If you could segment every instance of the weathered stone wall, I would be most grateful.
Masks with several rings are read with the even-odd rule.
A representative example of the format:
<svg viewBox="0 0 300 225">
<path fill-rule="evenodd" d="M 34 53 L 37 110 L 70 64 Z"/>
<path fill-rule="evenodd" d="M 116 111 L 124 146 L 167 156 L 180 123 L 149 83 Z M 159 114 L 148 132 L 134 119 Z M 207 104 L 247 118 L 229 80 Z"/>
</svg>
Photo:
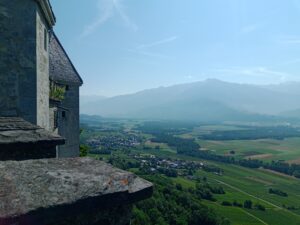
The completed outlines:
<svg viewBox="0 0 300 225">
<path fill-rule="evenodd" d="M 48 48 L 49 44 L 49 40 L 48 27 L 46 26 L 46 22 L 42 13 L 38 7 L 36 15 L 37 40 L 36 52 L 37 56 L 37 125 L 49 130 L 49 52 Z"/>
<path fill-rule="evenodd" d="M 32 123 L 36 123 L 36 41 L 36 30 L 35 26 L 36 22 L 36 5 L 35 1 L 31 0 L 26 1 L 22 0 L 1 0 L 0 3 L 0 81 L 0 116 L 21 116 Z"/>
<path fill-rule="evenodd" d="M 58 130 L 58 134 L 66 139 L 66 144 L 58 147 L 58 157 L 74 157 L 79 156 L 79 87 L 77 86 L 68 85 L 68 89 L 66 91 L 65 97 L 61 104 L 61 108 L 59 108 L 58 125 L 59 126 Z M 65 117 L 62 115 L 65 114 Z"/>
<path fill-rule="evenodd" d="M 54 133 L 57 134 L 58 134 L 58 129 L 56 124 L 57 122 L 57 112 L 58 110 L 56 106 L 50 104 L 49 115 L 49 131 Z"/>
<path fill-rule="evenodd" d="M 48 129 L 49 125 L 49 61 L 48 52 L 44 50 L 44 29 L 48 30 L 47 26 L 37 3 L 33 0 L 1 0 L 0 3 L 0 91 L 0 116 L 18 116 L 23 118 L 32 123 L 37 124 L 44 128 Z"/>
</svg>

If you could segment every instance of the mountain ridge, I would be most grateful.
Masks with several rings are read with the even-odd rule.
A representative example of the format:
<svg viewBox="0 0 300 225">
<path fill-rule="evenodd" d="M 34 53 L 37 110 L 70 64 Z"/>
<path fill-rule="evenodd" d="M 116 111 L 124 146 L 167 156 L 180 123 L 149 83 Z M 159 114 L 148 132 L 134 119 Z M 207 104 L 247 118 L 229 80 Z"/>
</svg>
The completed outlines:
<svg viewBox="0 0 300 225">
<path fill-rule="evenodd" d="M 300 83 L 294 82 L 289 84 L 285 83 L 280 85 L 264 85 L 240 84 L 222 81 L 214 79 L 184 84 L 179 84 L 167 87 L 162 87 L 140 91 L 135 93 L 107 98 L 86 105 L 81 109 L 84 114 L 97 115 L 108 117 L 137 118 L 150 119 L 180 119 L 203 120 L 229 120 L 237 118 L 243 119 L 250 118 L 254 116 L 260 117 L 271 116 L 279 116 L 284 112 L 291 111 L 299 108 L 298 100 L 300 97 Z"/>
</svg>

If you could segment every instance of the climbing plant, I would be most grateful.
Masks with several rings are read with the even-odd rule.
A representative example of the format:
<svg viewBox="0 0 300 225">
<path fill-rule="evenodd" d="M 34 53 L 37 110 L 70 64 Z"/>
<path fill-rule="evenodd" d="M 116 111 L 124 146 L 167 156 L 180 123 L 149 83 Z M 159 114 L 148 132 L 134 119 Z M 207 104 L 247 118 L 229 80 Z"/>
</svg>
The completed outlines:
<svg viewBox="0 0 300 225">
<path fill-rule="evenodd" d="M 53 82 L 50 82 L 50 95 L 49 93 L 50 99 L 58 101 L 62 101 L 64 99 L 66 90 L 66 87 L 62 85 L 57 84 Z"/>
</svg>

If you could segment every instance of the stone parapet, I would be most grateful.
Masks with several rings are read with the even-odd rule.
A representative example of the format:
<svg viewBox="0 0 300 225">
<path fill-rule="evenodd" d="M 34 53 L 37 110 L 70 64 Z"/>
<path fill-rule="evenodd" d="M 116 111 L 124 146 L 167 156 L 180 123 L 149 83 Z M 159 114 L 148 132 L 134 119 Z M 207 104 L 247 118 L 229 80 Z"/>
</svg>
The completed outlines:
<svg viewBox="0 0 300 225">
<path fill-rule="evenodd" d="M 61 137 L 26 121 L 21 118 L 15 117 L 0 117 L 0 160 L 24 160 L 31 159 L 52 158 L 56 158 L 56 146 L 65 143 L 65 140 Z"/>
<path fill-rule="evenodd" d="M 151 183 L 142 179 L 131 173 L 117 169 L 101 161 L 89 158 L 72 158 L 70 159 L 48 159 L 20 161 L 12 161 L 0 162 L 0 224 L 11 225 L 21 225 L 25 224 L 36 225 L 50 225 L 54 224 L 59 225 L 69 224 L 76 225 L 90 225 L 95 224 L 118 225 L 129 224 L 131 211 L 131 203 L 145 199 L 151 196 L 153 187 Z"/>
</svg>

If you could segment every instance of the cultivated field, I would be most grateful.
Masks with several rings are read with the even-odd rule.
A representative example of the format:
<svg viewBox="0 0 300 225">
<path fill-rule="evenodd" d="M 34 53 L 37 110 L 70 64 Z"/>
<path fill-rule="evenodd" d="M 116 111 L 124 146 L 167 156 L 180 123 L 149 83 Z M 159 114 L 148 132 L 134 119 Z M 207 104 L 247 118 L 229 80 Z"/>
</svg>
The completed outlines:
<svg viewBox="0 0 300 225">
<path fill-rule="evenodd" d="M 244 140 L 207 140 L 201 139 L 201 135 L 210 133 L 216 131 L 226 131 L 245 130 L 246 128 L 230 125 L 212 125 L 206 126 L 196 127 L 192 132 L 180 135 L 180 137 L 185 138 L 195 138 L 202 148 L 202 150 L 209 150 L 221 155 L 230 155 L 239 159 L 243 158 L 256 159 L 267 161 L 278 160 L 284 160 L 290 163 L 300 164 L 300 137 L 286 138 L 282 140 L 270 139 Z M 233 150 L 234 154 L 230 154 Z"/>
<path fill-rule="evenodd" d="M 218 201 L 214 202 L 204 200 L 205 204 L 213 208 L 221 214 L 230 219 L 233 225 L 261 225 L 265 224 L 272 225 L 283 225 L 287 224 L 292 225 L 300 225 L 300 180 L 290 177 L 275 174 L 271 172 L 254 169 L 249 169 L 238 166 L 209 162 L 224 170 L 223 176 L 201 170 L 197 171 L 197 175 L 201 177 L 207 177 L 209 183 L 216 185 L 221 185 L 224 189 L 226 193 L 225 195 L 215 195 Z M 220 204 L 224 201 L 242 203 L 246 200 L 251 200 L 254 204 L 258 203 L 266 207 L 266 211 L 255 210 L 231 206 L 223 206 Z M 182 178 L 174 178 L 175 182 L 179 183 L 186 187 L 194 185 L 193 181 Z M 283 197 L 268 193 L 269 188 L 279 189 L 287 193 L 288 197 Z M 294 208 L 294 210 L 289 210 L 286 208 Z"/>
</svg>

